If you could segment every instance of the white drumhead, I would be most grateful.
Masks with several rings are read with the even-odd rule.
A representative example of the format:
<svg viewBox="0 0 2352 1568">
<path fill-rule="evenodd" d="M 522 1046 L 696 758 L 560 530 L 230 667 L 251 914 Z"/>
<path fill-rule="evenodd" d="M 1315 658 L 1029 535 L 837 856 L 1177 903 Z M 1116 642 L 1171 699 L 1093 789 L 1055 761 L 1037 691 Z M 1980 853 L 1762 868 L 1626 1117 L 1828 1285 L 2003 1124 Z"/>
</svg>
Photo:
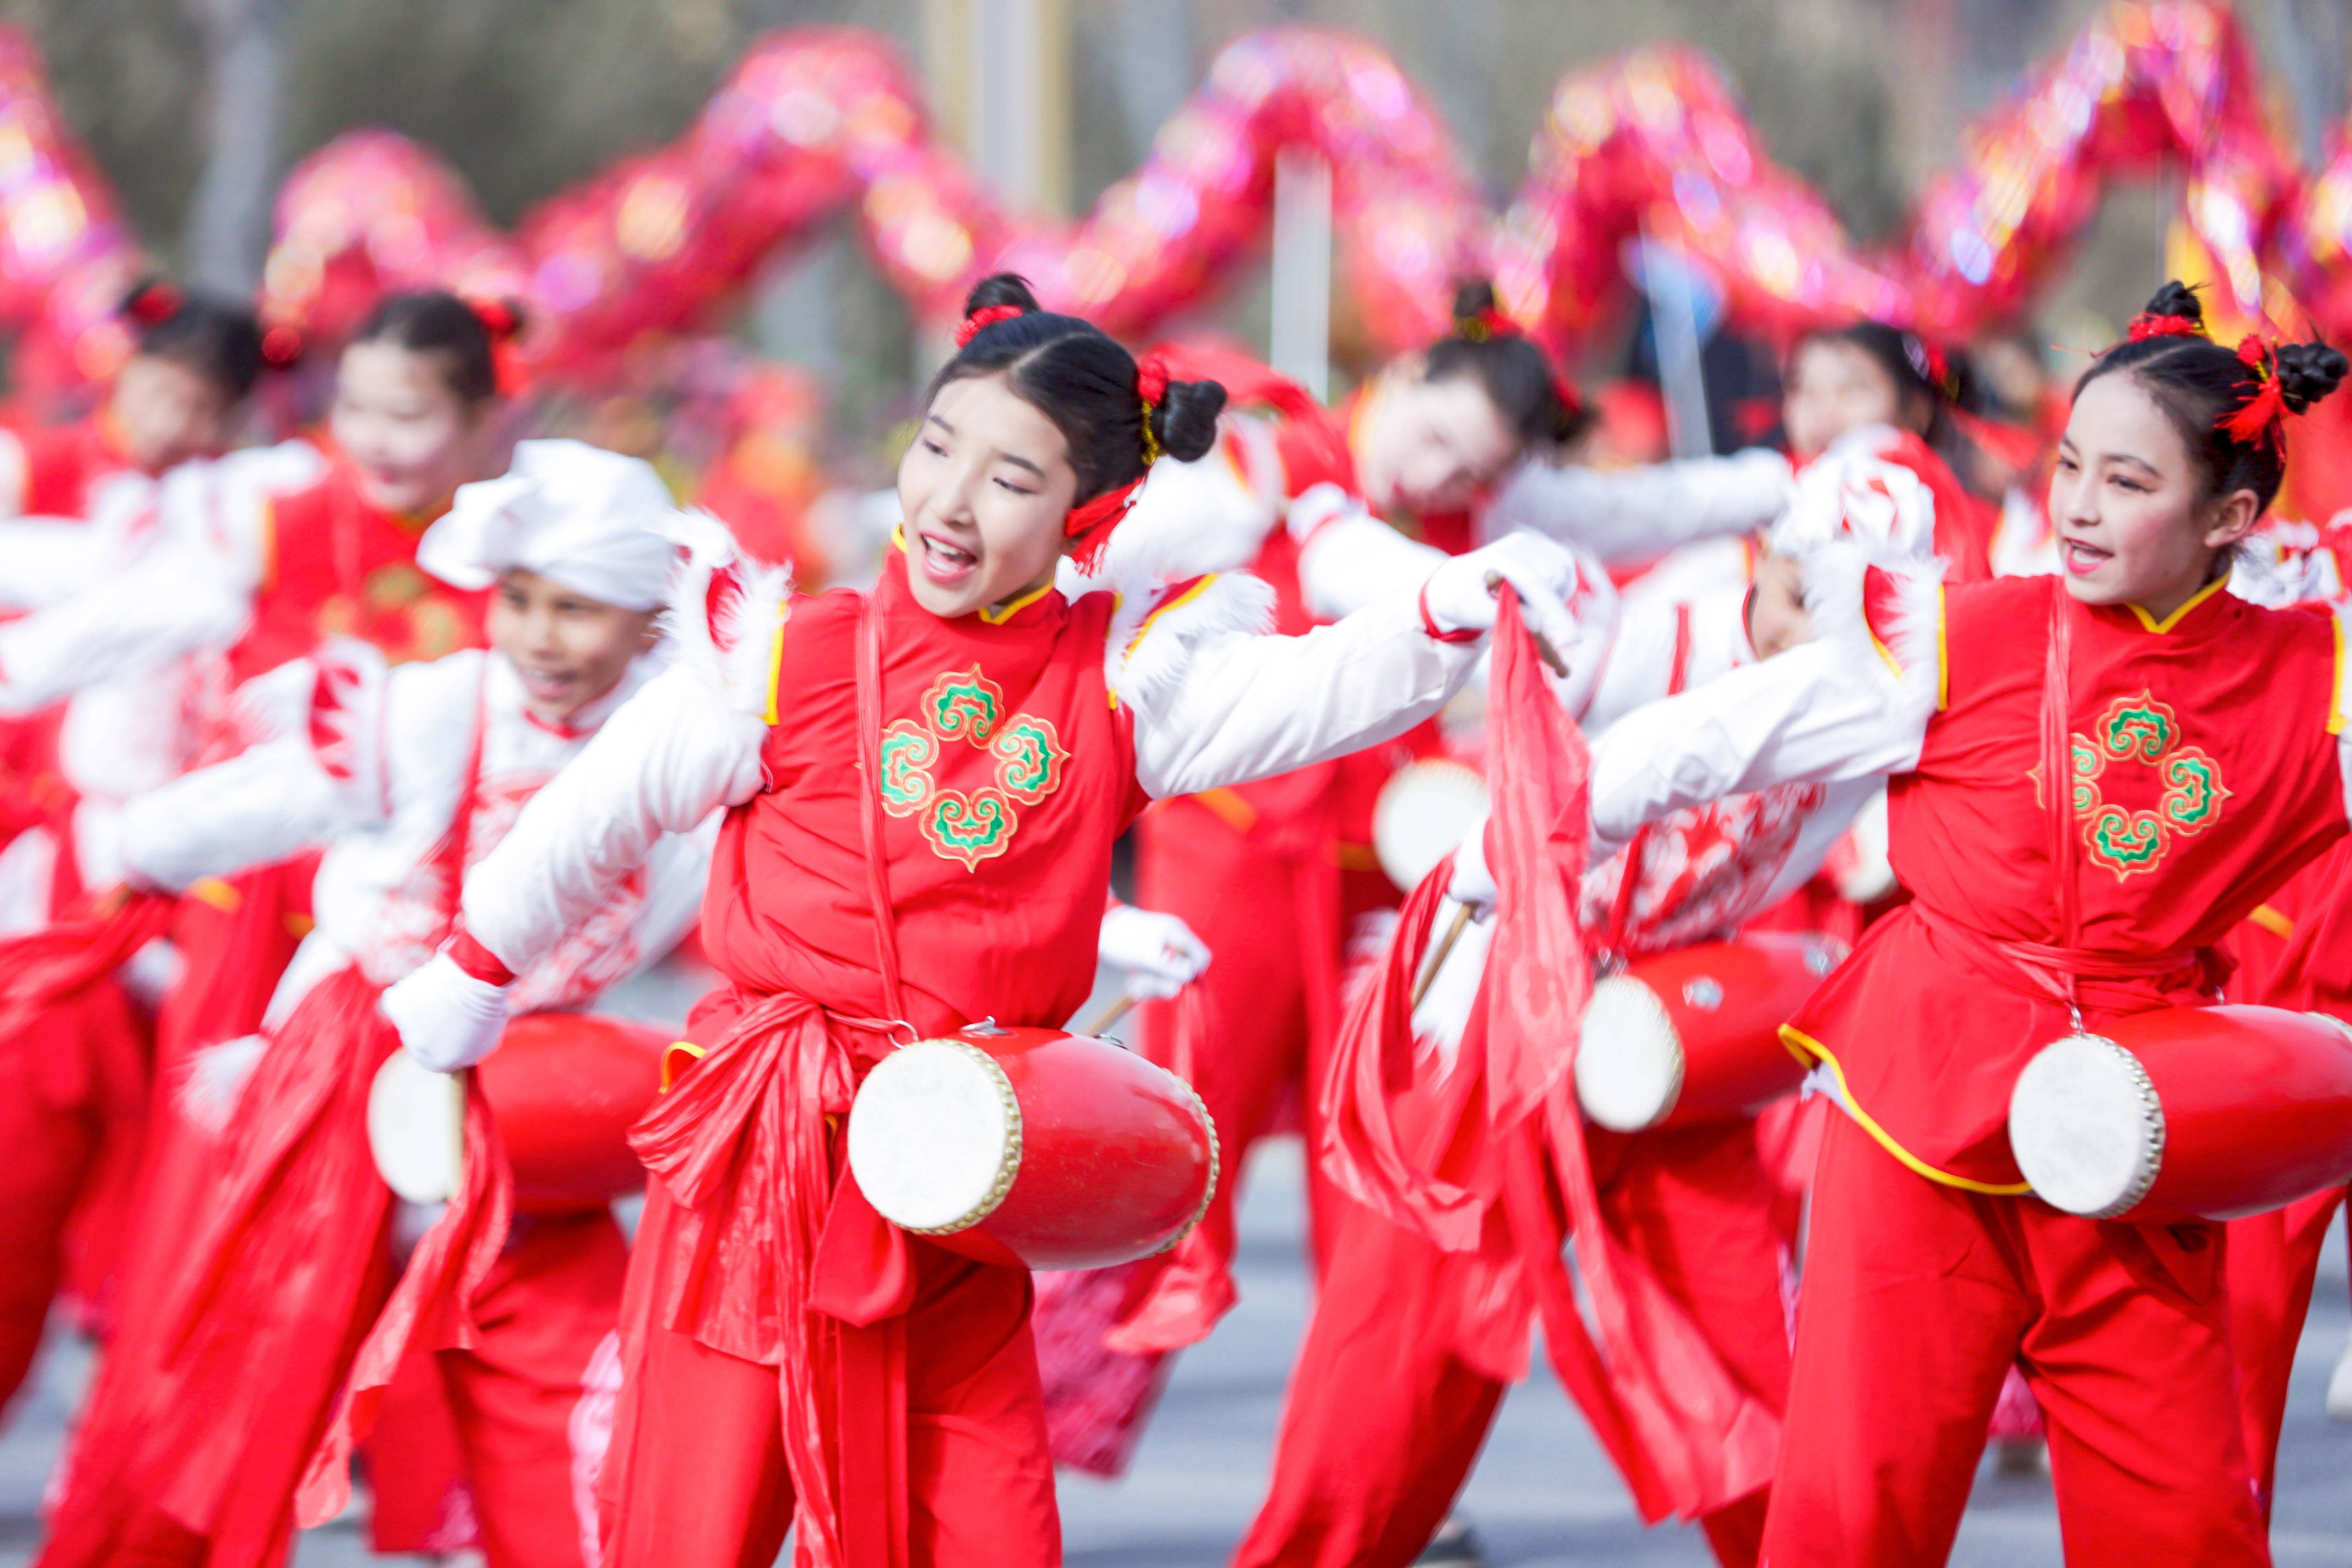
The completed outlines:
<svg viewBox="0 0 2352 1568">
<path fill-rule="evenodd" d="M 463 1139 L 462 1085 L 455 1077 L 431 1071 L 404 1051 L 394 1052 L 373 1079 L 367 1108 L 367 1132 L 373 1161 L 383 1181 L 398 1197 L 419 1205 L 446 1202 L 454 1195 L 460 1168 Z"/>
<path fill-rule="evenodd" d="M 1622 1132 L 1637 1131 L 1657 1123 L 1672 1111 L 1683 1083 L 1685 1058 L 1678 1034 L 1659 999 L 1646 984 L 1627 975 L 1615 975 L 1597 982 L 1585 1011 L 1573 1070 L 1577 1097 L 1587 1117 L 1603 1128 Z"/>
<path fill-rule="evenodd" d="M 1375 853 L 1383 871 L 1399 889 L 1412 890 L 1462 841 L 1467 831 L 1487 810 L 1489 791 L 1478 772 L 1456 761 L 1425 758 L 1404 765 L 1384 784 L 1374 806 L 1372 828 Z"/>
<path fill-rule="evenodd" d="M 1010 1082 L 992 1058 L 974 1047 L 949 1040 L 927 1040 L 900 1048 L 880 1062 L 866 1079 L 851 1109 L 847 1136 L 848 1159 L 859 1186 L 877 1212 L 905 1229 L 940 1234 L 970 1227 L 997 1207 L 1019 1170 L 1021 1120 Z"/>
<path fill-rule="evenodd" d="M 2130 1208 L 2145 1195 L 2161 1166 L 2165 1127 L 2160 1105 L 2142 1065 L 2126 1049 L 2104 1037 L 2074 1034 L 2044 1048 L 2027 1064 L 2013 1088 L 2008 1119 L 2010 1144 L 2021 1173 L 2039 1197 L 2065 1213 L 2107 1218 Z"/>
</svg>

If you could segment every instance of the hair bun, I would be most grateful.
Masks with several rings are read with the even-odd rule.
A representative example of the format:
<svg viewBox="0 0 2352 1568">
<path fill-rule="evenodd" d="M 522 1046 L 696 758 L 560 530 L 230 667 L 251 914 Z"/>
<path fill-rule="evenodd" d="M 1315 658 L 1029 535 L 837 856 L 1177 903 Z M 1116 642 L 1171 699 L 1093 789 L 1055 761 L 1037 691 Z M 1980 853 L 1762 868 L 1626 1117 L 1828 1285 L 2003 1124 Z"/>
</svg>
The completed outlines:
<svg viewBox="0 0 2352 1568">
<path fill-rule="evenodd" d="M 1018 274 L 1004 272 L 985 277 L 973 286 L 964 303 L 964 316 L 968 318 L 981 310 L 992 308 L 1010 308 L 1023 314 L 1037 312 L 1042 309 L 1026 279 Z"/>
<path fill-rule="evenodd" d="M 1466 279 L 1457 284 L 1452 306 L 1452 317 L 1457 325 L 1476 321 L 1499 309 L 1498 299 L 1491 281 L 1482 278 Z"/>
<path fill-rule="evenodd" d="M 2281 344 L 2276 351 L 2276 370 L 2283 401 L 2289 411 L 2297 415 L 2335 391 L 2352 369 L 2352 362 L 2341 352 L 2321 342 Z"/>
<path fill-rule="evenodd" d="M 2166 281 L 2147 302 L 2142 312 L 2142 316 L 2162 320 L 2185 321 L 2200 329 L 2204 326 L 2204 310 L 2194 289 L 2177 279 Z"/>
<path fill-rule="evenodd" d="M 1163 453 L 1181 461 L 1194 461 L 1206 455 L 1215 445 L 1218 419 L 1227 402 L 1226 389 L 1216 381 L 1171 382 L 1151 410 L 1152 433 Z"/>
</svg>

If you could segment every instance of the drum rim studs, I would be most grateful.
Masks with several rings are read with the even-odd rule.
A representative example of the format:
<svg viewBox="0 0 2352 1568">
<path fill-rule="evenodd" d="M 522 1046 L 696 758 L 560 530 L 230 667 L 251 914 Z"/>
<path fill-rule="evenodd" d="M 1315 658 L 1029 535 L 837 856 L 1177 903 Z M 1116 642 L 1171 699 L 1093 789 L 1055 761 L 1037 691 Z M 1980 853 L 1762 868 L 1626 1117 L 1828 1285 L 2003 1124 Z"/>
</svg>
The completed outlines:
<svg viewBox="0 0 2352 1568">
<path fill-rule="evenodd" d="M 2167 1133 L 2161 1100 L 2144 1065 L 2135 1054 L 2111 1038 L 2084 1033 L 2078 1037 L 2103 1047 L 2120 1058 L 2147 1111 L 2143 1122 L 2143 1149 L 2147 1157 L 2142 1175 L 2120 1199 L 2087 1217 L 2110 1220 L 2126 1213 L 2146 1198 L 2161 1173 Z"/>
<path fill-rule="evenodd" d="M 1221 1158 L 1217 1130 L 1212 1115 L 1197 1090 L 1182 1078 L 1171 1073 L 1171 1077 L 1182 1089 L 1198 1113 L 1207 1135 L 1208 1150 L 1208 1176 L 1202 1198 L 1183 1226 L 1164 1244 L 1145 1256 L 1157 1257 L 1173 1250 L 1189 1237 L 1205 1216 L 1217 1193 L 1221 1177 Z"/>
</svg>

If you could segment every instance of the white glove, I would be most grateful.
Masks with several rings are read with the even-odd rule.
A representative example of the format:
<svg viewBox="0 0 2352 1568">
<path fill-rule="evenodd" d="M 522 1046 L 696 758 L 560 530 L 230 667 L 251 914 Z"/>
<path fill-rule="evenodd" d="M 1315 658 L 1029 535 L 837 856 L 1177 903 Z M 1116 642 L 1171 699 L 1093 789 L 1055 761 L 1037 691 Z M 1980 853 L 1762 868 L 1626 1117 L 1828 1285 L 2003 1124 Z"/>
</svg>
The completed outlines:
<svg viewBox="0 0 2352 1568">
<path fill-rule="evenodd" d="M 1491 631 L 1497 616 L 1496 597 L 1486 583 L 1492 575 L 1516 589 L 1528 626 L 1556 650 L 1566 650 L 1576 642 L 1576 620 L 1567 605 L 1580 584 L 1580 572 L 1574 556 L 1561 545 L 1532 532 L 1518 531 L 1446 562 L 1431 574 L 1422 593 L 1429 618 L 1442 631 Z"/>
<path fill-rule="evenodd" d="M 1205 970 L 1211 960 L 1210 951 L 1181 920 L 1172 915 L 1121 905 L 1107 911 L 1098 932 L 1098 960 L 1104 966 L 1121 972 L 1128 994 L 1141 999 L 1163 999 L 1174 996 Z"/>
<path fill-rule="evenodd" d="M 506 989 L 469 975 L 444 952 L 384 990 L 380 1005 L 399 1034 L 404 1047 L 420 1064 L 436 1072 L 453 1072 L 483 1060 L 498 1047 L 507 1020 Z"/>
<path fill-rule="evenodd" d="M 1447 890 L 1448 896 L 1471 910 L 1474 920 L 1483 921 L 1492 913 L 1499 894 L 1485 853 L 1485 840 L 1488 816 L 1483 813 L 1466 832 L 1455 853 L 1453 873 Z"/>
</svg>

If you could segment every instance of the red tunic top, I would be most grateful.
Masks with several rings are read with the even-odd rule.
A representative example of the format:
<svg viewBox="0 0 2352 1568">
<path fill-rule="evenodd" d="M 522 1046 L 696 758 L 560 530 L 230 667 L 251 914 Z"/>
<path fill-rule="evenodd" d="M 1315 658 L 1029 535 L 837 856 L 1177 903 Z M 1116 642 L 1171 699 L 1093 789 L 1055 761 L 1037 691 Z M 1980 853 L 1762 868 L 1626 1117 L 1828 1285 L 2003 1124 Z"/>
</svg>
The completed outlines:
<svg viewBox="0 0 2352 1568">
<path fill-rule="evenodd" d="M 136 468 L 103 413 L 68 424 L 16 428 L 5 434 L 16 443 L 23 468 L 16 510 L 21 515 L 76 519 L 89 517 L 96 488 L 109 478 Z"/>
<path fill-rule="evenodd" d="M 230 658 L 234 676 L 239 681 L 308 654 L 325 636 L 350 635 L 376 645 L 393 663 L 435 659 L 463 648 L 482 646 L 481 616 L 488 595 L 438 585 L 414 564 L 417 541 L 433 519 L 399 517 L 367 501 L 349 467 L 337 461 L 313 487 L 269 500 L 262 579 L 250 627 Z"/>
<path fill-rule="evenodd" d="M 2008 1099 L 2017 1075 L 2034 1053 L 2072 1028 L 2061 996 L 1999 943 L 2063 943 L 2049 812 L 2041 796 L 2041 708 L 2053 595 L 2071 624 L 2070 703 L 2081 927 L 2073 962 L 2086 1026 L 2152 1007 L 2210 1003 L 2222 966 L 2210 951 L 2251 910 L 2347 830 L 2336 715 L 2339 649 L 2332 614 L 2321 606 L 2264 611 L 2213 586 L 2161 626 L 2133 607 L 2084 607 L 2048 576 L 1999 580 L 1948 593 L 1944 705 L 1930 721 L 1918 767 L 1890 785 L 1890 860 L 1916 900 L 1870 929 L 1852 961 L 1832 975 L 1789 1031 L 1793 1047 L 1832 1063 L 1860 1125 L 1920 1173 L 1964 1186 L 2022 1191 L 2004 1133 Z"/>
<path fill-rule="evenodd" d="M 995 623 L 977 614 L 944 621 L 916 604 L 906 580 L 906 556 L 894 549 L 872 598 L 883 620 L 880 718 L 884 731 L 883 841 L 910 1024 L 938 1033 L 991 1016 L 1003 1024 L 1057 1026 L 1082 1005 L 1088 993 L 1113 842 L 1146 800 L 1136 782 L 1131 723 L 1108 700 L 1104 660 L 1114 595 L 1093 593 L 1073 604 L 1051 589 Z M 838 1013 L 885 1015 L 860 818 L 864 787 L 855 676 L 862 595 L 840 591 L 794 602 L 777 670 L 778 714 L 761 753 L 769 788 L 726 818 L 703 913 L 705 949 L 714 964 L 750 992 L 796 992 Z"/>
</svg>

